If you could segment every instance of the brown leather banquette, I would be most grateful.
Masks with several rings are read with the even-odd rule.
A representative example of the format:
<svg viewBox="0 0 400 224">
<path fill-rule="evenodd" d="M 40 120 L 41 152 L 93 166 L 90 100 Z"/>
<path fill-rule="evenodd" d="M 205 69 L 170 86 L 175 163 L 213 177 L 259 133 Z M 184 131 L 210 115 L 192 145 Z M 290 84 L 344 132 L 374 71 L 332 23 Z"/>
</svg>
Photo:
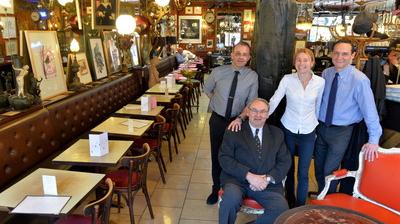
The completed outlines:
<svg viewBox="0 0 400 224">
<path fill-rule="evenodd" d="M 158 72 L 160 77 L 163 77 L 167 75 L 173 71 L 173 70 L 178 68 L 178 63 L 177 63 L 175 55 L 173 55 L 166 57 L 159 61 L 159 62 L 156 66 Z"/>
<path fill-rule="evenodd" d="M 36 111 L 23 116 L 15 120 L 5 123 L 0 126 L 0 191 L 22 176 L 36 165 L 51 156 L 57 154 L 75 139 L 92 128 L 105 119 L 111 114 L 129 102 L 135 99 L 141 94 L 140 80 L 140 75 L 134 74 L 116 78 L 80 93 L 69 96 L 57 102 L 48 105 Z"/>
</svg>

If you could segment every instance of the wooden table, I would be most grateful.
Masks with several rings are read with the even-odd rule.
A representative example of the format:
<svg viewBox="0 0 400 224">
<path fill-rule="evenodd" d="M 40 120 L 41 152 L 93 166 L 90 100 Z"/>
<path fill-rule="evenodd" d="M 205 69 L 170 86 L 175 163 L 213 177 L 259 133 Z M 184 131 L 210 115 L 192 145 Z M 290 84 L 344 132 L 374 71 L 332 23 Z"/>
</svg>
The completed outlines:
<svg viewBox="0 0 400 224">
<path fill-rule="evenodd" d="M 158 83 L 146 91 L 147 94 L 161 94 L 165 93 L 165 89 L 160 87 L 162 86 Z M 179 91 L 183 88 L 183 85 L 179 84 L 175 84 L 175 87 L 171 89 L 169 87 L 168 89 L 168 93 L 173 95 L 180 92 Z"/>
<path fill-rule="evenodd" d="M 140 128 L 133 128 L 133 131 L 129 129 L 128 125 L 121 124 L 128 121 L 130 119 L 126 118 L 114 117 L 110 117 L 90 131 L 95 132 L 107 132 L 110 134 L 126 136 L 132 136 L 139 137 L 143 135 L 151 126 L 151 125 L 155 122 L 151 120 L 135 119 L 131 119 L 134 123 L 136 122 L 145 123 L 147 124 Z"/>
<path fill-rule="evenodd" d="M 140 107 L 140 105 L 134 104 L 128 104 L 114 113 L 117 115 L 128 115 L 129 117 L 146 118 L 154 119 L 157 115 L 159 115 L 164 108 L 164 106 L 157 106 L 157 107 L 152 109 L 149 111 L 142 111 Z"/>
<path fill-rule="evenodd" d="M 87 196 L 105 176 L 104 174 L 89 173 L 63 170 L 49 169 L 39 168 L 21 180 L 4 191 L 0 193 L 0 206 L 10 208 L 14 208 L 28 195 L 43 195 L 42 179 L 42 175 L 49 175 L 56 176 L 58 195 L 72 196 L 65 206 L 61 211 L 60 214 L 68 214 L 77 206 L 79 202 Z"/>
<path fill-rule="evenodd" d="M 142 96 L 152 96 L 156 97 L 157 103 L 157 105 L 169 106 L 171 104 L 171 100 L 176 96 L 172 95 L 167 95 L 153 94 L 151 95 L 145 94 Z M 135 102 L 136 103 L 140 104 L 141 102 L 141 97 L 140 97 L 136 99 Z"/>
<path fill-rule="evenodd" d="M 55 164 L 72 165 L 94 166 L 101 167 L 105 167 L 116 166 L 122 156 L 126 153 L 129 148 L 133 143 L 133 141 L 115 140 L 109 140 L 109 153 L 105 155 L 101 156 L 90 156 L 89 149 L 89 139 L 80 139 L 51 161 Z"/>
<path fill-rule="evenodd" d="M 347 223 L 351 224 L 356 223 L 371 224 L 384 224 L 375 219 L 368 216 L 355 211 L 332 206 L 314 205 L 305 205 L 292 209 L 288 210 L 283 213 L 275 220 L 274 224 L 286 224 L 309 223 Z M 342 222 L 345 220 L 347 222 Z"/>
</svg>

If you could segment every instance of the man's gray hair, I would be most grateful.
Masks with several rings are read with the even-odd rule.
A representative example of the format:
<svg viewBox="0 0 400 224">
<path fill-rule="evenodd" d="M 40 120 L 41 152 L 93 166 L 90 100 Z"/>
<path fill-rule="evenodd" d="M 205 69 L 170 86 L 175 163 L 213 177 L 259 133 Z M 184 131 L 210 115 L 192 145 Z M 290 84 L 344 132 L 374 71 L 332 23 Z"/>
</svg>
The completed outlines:
<svg viewBox="0 0 400 224">
<path fill-rule="evenodd" d="M 247 106 L 249 109 L 253 103 L 257 101 L 265 103 L 267 106 L 267 111 L 269 111 L 269 105 L 268 101 L 262 98 L 256 98 L 252 100 Z"/>
</svg>

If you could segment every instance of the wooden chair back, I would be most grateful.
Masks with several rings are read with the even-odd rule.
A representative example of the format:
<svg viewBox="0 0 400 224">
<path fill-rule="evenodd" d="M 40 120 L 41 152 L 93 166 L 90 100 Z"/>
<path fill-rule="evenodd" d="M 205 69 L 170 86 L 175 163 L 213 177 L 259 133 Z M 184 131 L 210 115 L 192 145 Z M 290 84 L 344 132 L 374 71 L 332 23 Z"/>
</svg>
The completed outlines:
<svg viewBox="0 0 400 224">
<path fill-rule="evenodd" d="M 105 182 L 108 188 L 107 193 L 101 198 L 100 199 L 86 205 L 83 210 L 85 216 L 91 216 L 91 223 L 94 224 L 99 223 L 96 221 L 100 219 L 101 223 L 102 224 L 108 224 L 109 222 L 110 215 L 110 211 L 112 200 L 112 196 L 114 188 L 114 184 L 110 178 L 106 178 Z"/>
</svg>

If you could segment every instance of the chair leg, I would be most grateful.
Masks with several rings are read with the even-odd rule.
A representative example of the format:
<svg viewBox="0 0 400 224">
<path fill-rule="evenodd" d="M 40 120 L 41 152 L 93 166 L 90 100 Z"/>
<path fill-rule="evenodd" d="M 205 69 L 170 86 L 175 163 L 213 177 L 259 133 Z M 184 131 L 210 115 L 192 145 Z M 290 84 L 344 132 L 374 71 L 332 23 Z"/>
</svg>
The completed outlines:
<svg viewBox="0 0 400 224">
<path fill-rule="evenodd" d="M 182 134 L 183 134 L 183 137 L 186 138 L 184 126 L 183 128 L 183 123 L 181 115 L 178 119 L 180 119 L 178 121 L 180 125 Z"/>
<path fill-rule="evenodd" d="M 147 188 L 147 185 L 143 185 L 142 188 L 143 194 L 145 195 L 147 206 L 148 207 L 151 218 L 154 219 L 154 215 L 153 210 L 152 208 L 150 199 Z"/>
<path fill-rule="evenodd" d="M 117 194 L 117 201 L 118 209 L 118 213 L 120 213 L 121 205 L 121 194 L 119 191 Z"/>
<path fill-rule="evenodd" d="M 164 171 L 162 166 L 162 162 L 160 156 L 160 154 L 158 153 L 156 153 L 154 154 L 157 161 L 158 167 L 160 172 L 161 178 L 163 183 L 166 184 L 165 176 L 164 175 Z"/>
<path fill-rule="evenodd" d="M 168 143 L 169 157 L 169 161 L 172 162 L 172 156 L 171 141 L 171 136 L 168 136 Z"/>
<path fill-rule="evenodd" d="M 174 136 L 174 139 L 176 135 L 179 144 L 181 144 L 180 137 L 178 131 L 177 124 L 176 124 L 173 132 Z"/>
<path fill-rule="evenodd" d="M 167 171 L 166 166 L 162 155 L 161 148 L 159 151 L 159 157 L 161 161 L 164 172 L 167 173 Z"/>
<path fill-rule="evenodd" d="M 131 224 L 135 224 L 134 216 L 133 203 L 133 199 L 134 201 L 132 194 L 132 192 L 127 192 L 128 196 L 127 199 L 127 203 L 128 205 Z"/>
<path fill-rule="evenodd" d="M 177 129 L 173 130 L 173 137 L 175 149 L 176 154 L 178 154 L 177 142 L 176 137 L 177 132 L 176 131 L 178 130 L 175 130 Z"/>
</svg>

